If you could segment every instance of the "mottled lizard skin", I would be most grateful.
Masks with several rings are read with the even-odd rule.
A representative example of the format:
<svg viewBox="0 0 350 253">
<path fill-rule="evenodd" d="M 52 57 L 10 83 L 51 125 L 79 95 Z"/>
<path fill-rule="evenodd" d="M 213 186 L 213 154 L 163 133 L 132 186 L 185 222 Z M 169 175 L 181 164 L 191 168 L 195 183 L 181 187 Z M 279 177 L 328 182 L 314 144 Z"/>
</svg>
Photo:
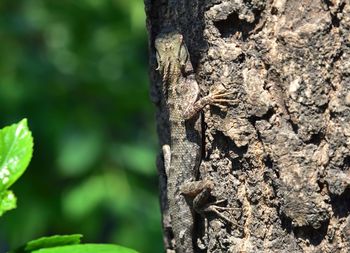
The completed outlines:
<svg viewBox="0 0 350 253">
<path fill-rule="evenodd" d="M 198 173 L 198 169 L 201 157 L 201 147 L 203 146 L 201 136 L 201 125 L 199 112 L 206 105 L 211 104 L 218 105 L 224 102 L 231 102 L 224 97 L 232 93 L 224 93 L 220 91 L 211 94 L 199 99 L 199 87 L 194 75 L 193 70 L 188 51 L 181 34 L 177 32 L 162 32 L 157 37 L 155 41 L 156 54 L 158 65 L 158 69 L 162 79 L 162 98 L 165 100 L 163 104 L 169 117 L 170 137 L 170 144 L 163 146 L 163 152 L 167 177 L 167 186 L 169 205 L 169 211 L 171 218 L 171 224 L 174 235 L 176 248 L 176 252 L 181 253 L 194 253 L 194 244 L 192 236 L 192 230 L 194 221 L 192 208 L 187 203 L 181 188 L 185 183 L 195 181 Z M 212 184 L 203 184 L 207 186 L 212 186 Z"/>
</svg>

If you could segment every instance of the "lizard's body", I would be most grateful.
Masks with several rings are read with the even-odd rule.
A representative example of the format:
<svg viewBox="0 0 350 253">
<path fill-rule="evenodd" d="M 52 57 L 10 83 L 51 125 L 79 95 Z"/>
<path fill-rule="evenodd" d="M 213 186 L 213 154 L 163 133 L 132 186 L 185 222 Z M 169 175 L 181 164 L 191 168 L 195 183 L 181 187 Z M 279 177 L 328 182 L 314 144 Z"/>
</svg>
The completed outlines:
<svg viewBox="0 0 350 253">
<path fill-rule="evenodd" d="M 158 37 L 156 43 L 157 50 L 161 51 L 163 45 L 166 52 L 169 53 L 173 52 L 168 59 L 164 59 L 164 66 L 159 65 L 159 68 L 163 68 L 163 85 L 167 86 L 163 88 L 163 97 L 167 98 L 165 102 L 169 117 L 171 158 L 165 157 L 165 159 L 170 159 L 170 165 L 167 169 L 168 185 L 169 212 L 171 216 L 171 224 L 175 238 L 177 248 L 179 252 L 184 252 L 193 253 L 192 235 L 193 217 L 192 211 L 180 191 L 180 187 L 188 180 L 195 180 L 195 168 L 200 158 L 200 136 L 198 131 L 190 128 L 186 129 L 186 120 L 184 113 L 188 106 L 194 104 L 198 98 L 199 90 L 198 85 L 193 78 L 193 73 L 186 77 L 183 75 L 180 62 L 176 52 L 184 51 L 186 55 L 187 48 L 180 49 L 183 45 L 176 43 L 183 36 L 173 33 L 171 34 L 163 34 L 165 37 Z M 191 119 L 191 123 L 195 124 L 198 119 Z M 168 152 L 164 149 L 164 153 Z M 181 241 L 181 249 L 179 246 Z M 188 62 L 183 63 L 188 65 Z M 165 45 L 167 43 L 171 44 Z"/>
<path fill-rule="evenodd" d="M 194 75 L 187 48 L 183 40 L 183 36 L 177 32 L 163 32 L 157 36 L 155 43 L 158 66 L 162 79 L 162 97 L 165 101 L 166 110 L 169 116 L 170 138 L 170 144 L 163 147 L 164 160 L 167 173 L 167 186 L 169 205 L 169 211 L 171 218 L 171 224 L 174 235 L 177 253 L 193 253 L 194 249 L 192 235 L 192 229 L 194 221 L 193 213 L 190 207 L 187 203 L 184 195 L 181 189 L 185 183 L 195 181 L 201 157 L 201 147 L 203 146 L 201 139 L 201 126 L 198 113 L 205 105 L 212 104 L 217 105 L 222 102 L 227 102 L 230 100 L 224 99 L 229 93 L 216 92 L 205 97 L 199 99 L 199 87 Z M 212 187 L 211 183 L 204 184 L 200 187 Z"/>
</svg>

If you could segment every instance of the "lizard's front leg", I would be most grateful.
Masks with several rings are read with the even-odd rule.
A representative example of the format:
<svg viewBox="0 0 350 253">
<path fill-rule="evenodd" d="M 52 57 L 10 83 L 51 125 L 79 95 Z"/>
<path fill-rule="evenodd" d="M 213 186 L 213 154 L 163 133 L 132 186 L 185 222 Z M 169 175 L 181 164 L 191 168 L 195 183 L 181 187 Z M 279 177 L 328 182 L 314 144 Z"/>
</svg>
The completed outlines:
<svg viewBox="0 0 350 253">
<path fill-rule="evenodd" d="M 231 95 L 237 92 L 228 92 L 224 90 L 220 90 L 218 91 L 210 92 L 208 95 L 198 100 L 193 104 L 184 110 L 184 115 L 183 115 L 185 119 L 189 119 L 195 115 L 207 105 L 212 105 L 216 106 L 220 108 L 225 108 L 224 103 L 233 104 L 238 104 L 240 100 L 230 98 L 230 94 Z"/>
</svg>

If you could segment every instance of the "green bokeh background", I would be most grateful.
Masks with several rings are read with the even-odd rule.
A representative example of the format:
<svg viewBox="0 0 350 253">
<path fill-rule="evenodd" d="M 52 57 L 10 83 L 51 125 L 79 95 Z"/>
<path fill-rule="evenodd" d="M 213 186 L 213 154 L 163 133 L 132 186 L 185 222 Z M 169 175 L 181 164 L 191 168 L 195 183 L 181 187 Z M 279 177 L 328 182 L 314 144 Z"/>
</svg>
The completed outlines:
<svg viewBox="0 0 350 253">
<path fill-rule="evenodd" d="M 147 68 L 148 59 L 143 0 L 58 0 L 1 0 L 0 8 L 0 127 L 17 122 L 26 116 L 33 134 L 35 143 L 33 160 L 25 174 L 12 188 L 18 198 L 18 208 L 0 217 L 0 252 L 16 247 L 29 240 L 46 235 L 80 233 L 84 234 L 83 242 L 102 243 L 117 243 L 144 252 L 162 252 L 160 215 L 157 192 L 158 186 L 155 164 L 157 146 L 153 107 L 149 100 Z"/>
</svg>

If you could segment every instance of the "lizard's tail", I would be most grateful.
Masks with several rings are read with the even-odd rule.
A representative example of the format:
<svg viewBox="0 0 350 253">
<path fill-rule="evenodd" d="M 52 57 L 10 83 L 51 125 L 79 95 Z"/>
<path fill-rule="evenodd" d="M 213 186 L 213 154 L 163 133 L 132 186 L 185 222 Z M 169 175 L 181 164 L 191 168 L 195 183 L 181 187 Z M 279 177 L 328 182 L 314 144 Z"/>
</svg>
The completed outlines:
<svg viewBox="0 0 350 253">
<path fill-rule="evenodd" d="M 192 212 L 190 208 L 186 202 L 184 195 L 179 195 L 175 200 L 176 203 L 170 203 L 171 223 L 175 239 L 176 249 L 176 253 L 194 253 L 193 234 L 192 235 L 193 229 L 193 216 Z"/>
</svg>

